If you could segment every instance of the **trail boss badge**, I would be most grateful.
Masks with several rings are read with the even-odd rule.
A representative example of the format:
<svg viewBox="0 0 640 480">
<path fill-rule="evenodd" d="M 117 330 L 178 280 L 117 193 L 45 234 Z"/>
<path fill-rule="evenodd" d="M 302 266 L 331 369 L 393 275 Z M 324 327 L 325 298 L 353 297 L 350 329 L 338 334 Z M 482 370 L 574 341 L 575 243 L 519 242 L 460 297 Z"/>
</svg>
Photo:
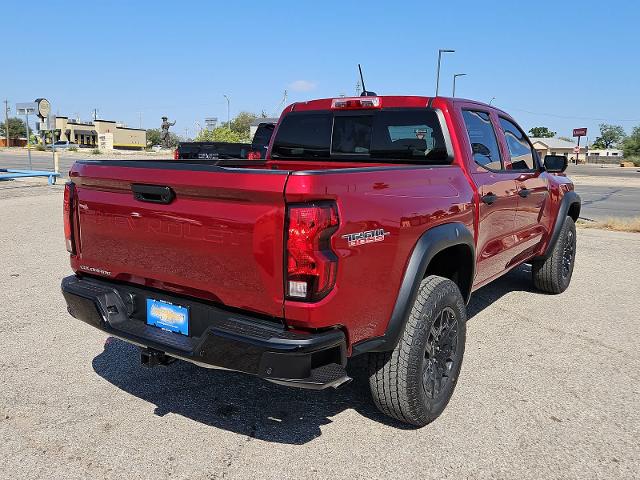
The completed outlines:
<svg viewBox="0 0 640 480">
<path fill-rule="evenodd" d="M 384 229 L 374 229 L 376 230 L 371 230 L 360 232 L 343 235 L 342 238 L 345 238 L 347 240 L 350 247 L 362 245 L 372 243 L 378 242 L 382 242 L 385 238 L 385 236 L 390 234 L 390 232 L 385 232 Z"/>
</svg>

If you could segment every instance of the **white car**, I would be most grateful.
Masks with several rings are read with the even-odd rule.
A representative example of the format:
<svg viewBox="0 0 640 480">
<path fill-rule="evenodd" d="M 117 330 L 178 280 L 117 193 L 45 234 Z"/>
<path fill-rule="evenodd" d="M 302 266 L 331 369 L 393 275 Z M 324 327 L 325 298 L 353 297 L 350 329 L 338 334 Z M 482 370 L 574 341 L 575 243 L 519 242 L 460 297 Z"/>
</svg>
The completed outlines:
<svg viewBox="0 0 640 480">
<path fill-rule="evenodd" d="M 64 141 L 56 141 L 54 145 L 55 145 L 55 149 L 58 150 L 67 149 L 73 147 L 78 148 L 78 144 L 74 142 Z M 53 148 L 51 144 L 49 144 L 45 147 L 50 150 Z"/>
</svg>

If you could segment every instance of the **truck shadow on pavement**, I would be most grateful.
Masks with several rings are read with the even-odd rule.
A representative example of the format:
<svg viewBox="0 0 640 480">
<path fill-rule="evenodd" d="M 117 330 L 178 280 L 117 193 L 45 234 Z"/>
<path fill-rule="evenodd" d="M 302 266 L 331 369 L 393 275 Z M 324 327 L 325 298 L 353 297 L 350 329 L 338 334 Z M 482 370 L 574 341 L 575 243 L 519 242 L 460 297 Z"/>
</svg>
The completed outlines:
<svg viewBox="0 0 640 480">
<path fill-rule="evenodd" d="M 310 391 L 276 385 L 255 377 L 234 372 L 202 368 L 186 362 L 178 361 L 166 367 L 144 368 L 140 364 L 138 347 L 110 336 L 103 351 L 92 362 L 95 372 L 110 383 L 131 394 L 155 405 L 155 414 L 161 417 L 169 413 L 180 415 L 200 423 L 269 442 L 302 445 L 321 435 L 321 426 L 333 423 L 331 418 L 346 410 L 353 409 L 360 415 L 395 428 L 413 429 L 378 412 L 370 396 L 367 378 L 367 365 L 365 356 L 354 358 L 348 367 L 353 382 L 336 390 Z M 488 286 L 474 293 L 468 308 L 470 319 L 499 298 L 513 290 L 532 290 L 530 275 L 526 266 L 515 270 Z"/>
</svg>

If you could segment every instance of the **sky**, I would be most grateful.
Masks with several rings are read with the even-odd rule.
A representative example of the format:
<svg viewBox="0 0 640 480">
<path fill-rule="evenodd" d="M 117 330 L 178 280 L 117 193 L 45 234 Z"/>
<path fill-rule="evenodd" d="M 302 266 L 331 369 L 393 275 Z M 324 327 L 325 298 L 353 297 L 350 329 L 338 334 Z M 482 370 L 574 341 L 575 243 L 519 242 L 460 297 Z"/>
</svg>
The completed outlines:
<svg viewBox="0 0 640 480">
<path fill-rule="evenodd" d="M 627 132 L 640 123 L 640 2 L 611 0 L 500 1 L 319 1 L 127 1 L 95 2 L 1 2 L 3 60 L 0 67 L 0 100 L 8 99 L 14 113 L 15 103 L 46 97 L 56 114 L 89 120 L 95 107 L 99 118 L 123 122 L 132 127 L 158 128 L 163 114 L 176 121 L 175 134 L 193 136 L 206 117 L 227 118 L 227 94 L 232 117 L 242 110 L 279 116 L 285 89 L 288 93 L 287 103 L 354 93 L 358 78 L 357 63 L 362 63 L 367 89 L 381 94 L 434 95 L 438 48 L 456 49 L 442 58 L 440 95 L 451 95 L 453 73 L 467 73 L 457 81 L 456 96 L 490 102 L 508 112 L 526 129 L 545 125 L 561 136 L 570 136 L 573 128 L 588 127 L 590 140 L 594 140 L 601 122 L 623 125 Z"/>
</svg>

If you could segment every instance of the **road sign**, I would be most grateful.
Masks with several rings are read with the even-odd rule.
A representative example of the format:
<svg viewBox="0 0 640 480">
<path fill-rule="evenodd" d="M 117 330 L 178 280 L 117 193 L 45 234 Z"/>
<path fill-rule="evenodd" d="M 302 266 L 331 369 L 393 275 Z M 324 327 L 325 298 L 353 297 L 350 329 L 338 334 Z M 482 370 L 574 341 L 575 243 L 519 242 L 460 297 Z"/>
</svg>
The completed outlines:
<svg viewBox="0 0 640 480">
<path fill-rule="evenodd" d="M 580 147 L 576 146 L 575 148 L 574 146 L 573 153 L 578 154 L 580 153 Z"/>
<path fill-rule="evenodd" d="M 575 128 L 577 129 L 573 129 L 573 137 L 587 136 L 587 128 Z"/>
<path fill-rule="evenodd" d="M 19 115 L 31 115 L 37 112 L 37 104 L 34 102 L 29 102 L 27 103 L 17 103 L 16 106 L 16 114 Z"/>
</svg>

